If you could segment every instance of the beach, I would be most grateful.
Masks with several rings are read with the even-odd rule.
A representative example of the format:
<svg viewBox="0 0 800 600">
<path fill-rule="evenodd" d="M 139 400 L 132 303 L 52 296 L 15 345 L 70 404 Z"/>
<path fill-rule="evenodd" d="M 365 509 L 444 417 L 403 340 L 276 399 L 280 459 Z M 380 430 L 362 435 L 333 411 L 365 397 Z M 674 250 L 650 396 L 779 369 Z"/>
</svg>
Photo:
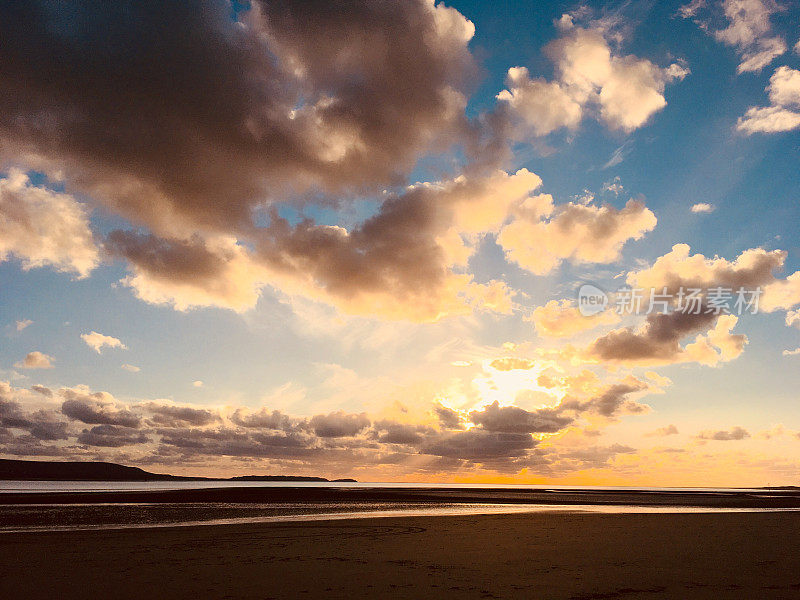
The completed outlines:
<svg viewBox="0 0 800 600">
<path fill-rule="evenodd" d="M 7 598 L 359 598 L 537 598 L 560 599 L 661 598 L 797 598 L 800 593 L 800 512 L 688 514 L 599 514 L 558 513 L 355 519 L 330 521 L 59 532 L 32 532 L 0 535 L 0 596 Z"/>
</svg>

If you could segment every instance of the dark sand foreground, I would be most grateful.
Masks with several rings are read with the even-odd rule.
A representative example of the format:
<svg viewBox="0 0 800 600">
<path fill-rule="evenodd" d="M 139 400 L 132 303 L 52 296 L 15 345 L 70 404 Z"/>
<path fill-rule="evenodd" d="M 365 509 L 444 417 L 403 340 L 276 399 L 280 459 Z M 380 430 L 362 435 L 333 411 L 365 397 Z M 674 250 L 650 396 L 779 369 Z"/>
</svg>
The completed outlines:
<svg viewBox="0 0 800 600">
<path fill-rule="evenodd" d="M 800 512 L 768 513 L 662 514 L 602 514 L 548 513 L 481 516 L 390 518 L 298 523 L 203 526 L 175 528 L 0 534 L 0 598 L 10 598 L 431 598 L 634 599 L 647 598 L 708 599 L 800 598 Z"/>
</svg>

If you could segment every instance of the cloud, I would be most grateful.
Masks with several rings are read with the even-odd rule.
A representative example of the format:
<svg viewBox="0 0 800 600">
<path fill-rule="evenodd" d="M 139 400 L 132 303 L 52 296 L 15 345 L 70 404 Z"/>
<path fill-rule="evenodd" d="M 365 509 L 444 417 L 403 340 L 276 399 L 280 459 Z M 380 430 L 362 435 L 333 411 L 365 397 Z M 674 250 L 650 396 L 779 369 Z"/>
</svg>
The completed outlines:
<svg viewBox="0 0 800 600">
<path fill-rule="evenodd" d="M 752 72 L 759 72 L 776 58 L 787 51 L 787 45 L 784 39 L 772 33 L 771 16 L 786 9 L 781 4 L 773 0 L 723 0 L 721 4 L 723 13 L 728 25 L 723 29 L 715 29 L 710 18 L 697 16 L 706 8 L 706 0 L 693 0 L 688 4 L 680 7 L 677 14 L 683 18 L 691 18 L 705 31 L 721 42 L 736 49 L 740 62 L 737 68 L 737 73 Z"/>
<path fill-rule="evenodd" d="M 201 388 L 204 386 L 204 382 L 200 380 L 196 380 L 192 382 L 192 386 L 196 388 Z"/>
<path fill-rule="evenodd" d="M 112 348 L 116 348 L 124 350 L 128 348 L 120 340 L 114 337 L 105 335 L 104 335 L 94 331 L 88 334 L 81 334 L 81 338 L 89 347 L 93 349 L 99 354 L 101 354 L 104 347 Z"/>
<path fill-rule="evenodd" d="M 418 424 L 401 423 L 396 421 L 388 420 L 376 421 L 374 425 L 377 434 L 376 438 L 380 443 L 387 444 L 417 445 L 436 433 L 434 429 L 426 425 Z"/>
<path fill-rule="evenodd" d="M 88 211 L 70 195 L 51 191 L 43 187 L 33 186 L 26 175 L 17 169 L 11 169 L 6 178 L 0 178 L 0 263 L 13 256 L 20 260 L 24 269 L 51 266 L 58 271 L 72 273 L 79 277 L 86 277 L 99 262 L 99 254 L 89 226 Z"/>
<path fill-rule="evenodd" d="M 740 117 L 737 123 L 737 129 L 748 134 L 759 133 L 776 133 L 790 131 L 794 130 L 800 127 L 800 113 L 778 106 L 770 106 L 768 107 L 753 107 L 749 108 L 743 117 Z"/>
<path fill-rule="evenodd" d="M 529 411 L 513 406 L 500 407 L 499 402 L 495 402 L 479 411 L 470 412 L 470 420 L 477 425 L 481 425 L 485 431 L 507 433 L 554 433 L 564 428 L 574 421 L 572 417 L 562 415 L 560 410 L 555 408 L 541 408 L 534 411 Z"/>
<path fill-rule="evenodd" d="M 19 331 L 18 332 L 22 331 L 28 327 L 32 324 L 33 324 L 33 321 L 28 319 L 24 319 L 26 320 L 20 320 L 16 321 L 16 331 Z"/>
<path fill-rule="evenodd" d="M 546 52 L 555 65 L 557 80 L 549 82 L 543 79 L 531 79 L 528 70 L 522 66 L 509 69 L 506 83 L 508 87 L 497 96 L 501 109 L 505 109 L 510 118 L 522 122 L 534 135 L 541 136 L 561 128 L 575 129 L 587 112 L 597 109 L 596 117 L 601 120 L 612 130 L 632 131 L 642 126 L 657 112 L 667 105 L 663 94 L 666 84 L 683 79 L 690 71 L 678 63 L 665 68 L 658 67 L 648 60 L 631 55 L 617 56 L 603 35 L 607 32 L 600 28 L 587 29 L 575 27 L 570 20 L 564 24 L 562 37 L 548 45 Z"/>
<path fill-rule="evenodd" d="M 760 71 L 777 57 L 786 52 L 787 48 L 785 41 L 780 37 L 772 35 L 771 16 L 783 8 L 773 0 L 723 0 L 724 13 L 729 23 L 727 28 L 713 32 L 715 38 L 725 44 L 736 48 L 741 60 L 737 69 L 738 73 Z"/>
<path fill-rule="evenodd" d="M 144 406 L 149 414 L 148 418 L 150 423 L 156 426 L 173 428 L 190 426 L 201 427 L 222 421 L 220 417 L 216 412 L 206 409 L 200 409 L 187 406 L 181 406 L 169 404 L 162 404 L 154 402 L 150 402 Z"/>
<path fill-rule="evenodd" d="M 689 289 L 707 290 L 719 287 L 730 289 L 735 294 L 740 289 L 756 292 L 760 288 L 762 293 L 757 298 L 757 309 L 769 312 L 790 309 L 800 302 L 800 271 L 782 279 L 773 274 L 784 266 L 787 254 L 780 250 L 768 251 L 762 248 L 754 248 L 743 251 L 733 262 L 719 256 L 710 259 L 701 254 L 690 255 L 691 248 L 685 244 L 675 244 L 670 252 L 658 258 L 651 267 L 628 273 L 626 280 L 631 288 L 665 290 L 674 297 L 683 288 L 685 294 Z"/>
<path fill-rule="evenodd" d="M 351 437 L 356 435 L 369 426 L 370 422 L 369 418 L 364 414 L 347 414 L 342 411 L 338 411 L 327 415 L 317 415 L 311 418 L 309 423 L 315 434 L 320 437 L 325 438 Z"/>
<path fill-rule="evenodd" d="M 347 231 L 344 227 L 320 225 L 307 218 L 294 225 L 273 211 L 268 226 L 254 234 L 252 249 L 231 238 L 162 239 L 149 234 L 115 231 L 109 235 L 105 247 L 111 254 L 123 257 L 131 264 L 132 275 L 123 280 L 143 300 L 158 304 L 171 304 L 180 311 L 199 306 L 219 306 L 241 311 L 254 307 L 262 288 L 269 284 L 287 293 L 330 303 L 349 313 L 377 315 L 390 318 L 428 321 L 477 309 L 510 312 L 509 292 L 501 282 L 477 283 L 463 269 L 485 233 L 495 231 L 507 218 L 512 206 L 523 201 L 542 183 L 539 177 L 523 168 L 512 175 L 499 170 L 486 175 L 462 176 L 436 183 L 416 184 L 401 194 L 390 194 L 375 215 Z"/>
<path fill-rule="evenodd" d="M 790 350 L 783 350 L 782 355 L 785 356 L 795 356 L 800 355 L 800 348 L 796 348 L 798 349 Z"/>
<path fill-rule="evenodd" d="M 784 66 L 777 68 L 771 77 L 770 82 L 766 89 L 770 100 L 773 105 L 800 107 L 800 71 Z"/>
<path fill-rule="evenodd" d="M 620 319 L 620 315 L 610 310 L 605 311 L 592 316 L 585 316 L 581 314 L 572 300 L 564 299 L 560 300 L 552 300 L 534 310 L 530 318 L 534 324 L 538 335 L 548 337 L 569 337 L 602 325 L 616 324 Z"/>
<path fill-rule="evenodd" d="M 709 213 L 714 212 L 715 208 L 712 204 L 706 203 L 697 203 L 691 206 L 691 212 L 696 213 Z"/>
<path fill-rule="evenodd" d="M 34 351 L 27 354 L 25 358 L 21 361 L 17 362 L 14 366 L 18 368 L 29 369 L 50 369 L 54 367 L 52 363 L 56 360 L 53 357 L 38 351 Z"/>
<path fill-rule="evenodd" d="M 124 427 L 108 424 L 94 426 L 90 429 L 84 429 L 77 437 L 77 443 L 91 446 L 110 447 L 117 447 L 148 443 L 151 440 L 143 433 Z"/>
<path fill-rule="evenodd" d="M 293 426 L 293 421 L 291 418 L 277 410 L 261 409 L 257 412 L 252 412 L 246 409 L 238 408 L 231 417 L 232 422 L 237 425 L 242 427 L 289 431 Z"/>
<path fill-rule="evenodd" d="M 670 424 L 670 425 L 658 428 L 655 430 L 645 435 L 651 437 L 664 437 L 672 435 L 675 435 L 679 433 L 678 428 L 674 424 Z"/>
<path fill-rule="evenodd" d="M 450 408 L 440 405 L 436 405 L 434 408 L 434 412 L 443 428 L 448 429 L 463 429 L 464 427 L 461 415 L 456 411 Z"/>
<path fill-rule="evenodd" d="M 681 6 L 678 10 L 678 14 L 684 19 L 693 17 L 702 9 L 706 6 L 706 0 L 691 0 L 688 4 Z"/>
<path fill-rule="evenodd" d="M 495 460 L 523 456 L 538 444 L 529 433 L 513 433 L 491 432 L 476 428 L 469 430 L 447 434 L 423 446 L 420 451 L 425 454 L 461 459 L 480 463 Z"/>
<path fill-rule="evenodd" d="M 124 370 L 128 371 L 132 373 L 137 373 L 141 371 L 140 367 L 133 365 L 125 363 L 120 367 Z"/>
<path fill-rule="evenodd" d="M 588 263 L 610 263 L 618 259 L 623 246 L 629 240 L 638 240 L 655 227 L 657 220 L 654 214 L 641 201 L 630 199 L 622 210 L 609 205 L 598 206 L 569 203 L 555 207 L 550 195 L 540 195 L 525 202 L 516 210 L 517 218 L 503 228 L 497 238 L 497 242 L 503 249 L 508 260 L 515 262 L 525 269 L 537 275 L 547 274 L 560 265 L 565 259 L 577 264 Z"/>
<path fill-rule="evenodd" d="M 468 134 L 464 112 L 468 85 L 477 68 L 468 48 L 475 26 L 454 9 L 427 0 L 396 3 L 360 0 L 334 12 L 321 4 L 302 1 L 254 2 L 234 19 L 227 1 L 211 0 L 200 7 L 136 5 L 113 7 L 100 18 L 92 1 L 73 2 L 68 15 L 44 1 L 9 10 L 0 33 L 4 41 L 0 62 L 14 66 L 0 77 L 0 136 L 4 150 L 33 169 L 65 172 L 69 185 L 93 196 L 133 220 L 165 233 L 248 223 L 252 208 L 288 189 L 300 193 L 315 188 L 333 192 L 380 190 L 411 170 L 422 153 L 443 148 Z"/>
<path fill-rule="evenodd" d="M 30 398 L 26 397 L 24 390 L 15 389 L 7 382 L 0 381 L 0 432 L 4 429 L 15 429 L 24 430 L 31 439 L 35 440 L 34 445 L 38 447 L 38 441 L 54 441 L 68 439 L 67 423 L 63 421 L 55 411 L 45 408 L 26 412 L 25 407 L 31 404 Z"/>
<path fill-rule="evenodd" d="M 745 439 L 750 437 L 749 432 L 741 427 L 737 426 L 731 430 L 705 431 L 701 432 L 698 436 L 698 438 L 703 440 L 726 441 L 736 441 Z"/>
<path fill-rule="evenodd" d="M 600 169 L 605 170 L 621 164 L 633 149 L 631 140 L 628 140 L 614 151 L 608 161 Z"/>
<path fill-rule="evenodd" d="M 272 471 L 291 472 L 313 465 L 318 470 L 334 469 L 342 474 L 378 465 L 395 465 L 398 474 L 440 468 L 446 458 L 447 468 L 484 469 L 513 473 L 529 467 L 544 473 L 568 450 L 554 433 L 564 433 L 584 422 L 595 424 L 611 421 L 623 414 L 640 414 L 648 408 L 633 398 L 650 390 L 650 385 L 631 376 L 605 385 L 585 374 L 562 383 L 572 391 L 561 403 L 532 410 L 493 403 L 471 411 L 455 411 L 432 399 L 415 414 L 404 408 L 391 417 L 338 411 L 309 418 L 290 416 L 273 409 L 213 408 L 162 401 L 123 402 L 104 392 L 95 392 L 84 386 L 59 390 L 60 411 L 48 396 L 36 399 L 32 393 L 0 381 L 0 432 L 5 453 L 23 456 L 60 456 L 75 460 L 108 460 L 143 465 L 190 464 L 194 462 L 230 466 L 229 459 L 267 460 Z M 47 409 L 31 410 L 34 400 L 47 405 Z M 568 472 L 572 463 L 566 461 L 558 467 Z M 548 440 L 544 450 L 539 450 L 542 440 Z"/>
<path fill-rule="evenodd" d="M 139 427 L 141 419 L 121 403 L 117 402 L 114 397 L 105 392 L 90 392 L 87 388 L 80 387 L 72 389 L 64 389 L 60 391 L 61 396 L 65 399 L 61 407 L 62 413 L 71 419 L 80 421 L 87 424 L 114 425 L 131 428 Z"/>
<path fill-rule="evenodd" d="M 553 463 L 550 468 L 556 472 L 567 472 L 582 469 L 600 468 L 609 464 L 618 454 L 632 454 L 636 452 L 636 448 L 620 444 L 615 444 L 608 446 L 594 446 L 570 449 L 564 449 L 552 453 L 550 459 Z"/>
<path fill-rule="evenodd" d="M 603 192 L 613 193 L 615 196 L 619 196 L 624 191 L 624 187 L 621 183 L 621 180 L 619 176 L 615 176 L 613 180 L 603 183 Z"/>
<path fill-rule="evenodd" d="M 690 312 L 671 312 L 667 313 L 648 314 L 643 324 L 639 328 L 627 327 L 614 330 L 595 340 L 586 351 L 587 356 L 604 361 L 629 365 L 655 365 L 694 362 L 711 366 L 738 358 L 748 341 L 746 335 L 730 333 L 738 321 L 737 316 L 701 312 L 697 314 Z M 681 347 L 681 340 L 698 333 L 692 342 Z"/>
<path fill-rule="evenodd" d="M 628 376 L 620 382 L 609 385 L 597 391 L 587 399 L 576 398 L 571 396 L 566 396 L 559 406 L 559 410 L 573 410 L 578 416 L 582 413 L 587 413 L 603 417 L 607 419 L 614 419 L 623 414 L 640 414 L 649 411 L 650 407 L 633 400 L 628 396 L 647 391 L 651 388 L 647 383 L 632 376 Z"/>
<path fill-rule="evenodd" d="M 775 70 L 766 89 L 770 99 L 771 105 L 766 107 L 749 107 L 744 116 L 739 118 L 737 122 L 737 129 L 749 135 L 755 133 L 770 133 L 790 131 L 800 127 L 800 71 L 785 66 L 781 66 Z"/>
<path fill-rule="evenodd" d="M 530 370 L 537 364 L 531 360 L 523 358 L 506 357 L 492 360 L 490 364 L 491 368 L 501 371 L 524 370 Z"/>
<path fill-rule="evenodd" d="M 506 104 L 511 114 L 525 124 L 534 136 L 543 136 L 562 128 L 576 129 L 583 118 L 583 105 L 569 93 L 569 89 L 557 81 L 549 82 L 542 79 L 531 79 L 527 67 L 514 67 L 508 70 L 506 81 L 507 89 L 500 92 L 497 96 L 498 101 Z"/>
<path fill-rule="evenodd" d="M 795 327 L 800 328 L 800 310 L 791 310 L 786 312 L 785 323 L 787 327 Z"/>
<path fill-rule="evenodd" d="M 122 280 L 123 284 L 131 288 L 139 299 L 152 304 L 168 304 L 181 311 L 204 306 L 218 306 L 240 311 L 254 307 L 259 297 L 259 289 L 267 279 L 267 275 L 256 263 L 248 251 L 233 238 L 221 238 L 206 240 L 196 235 L 188 239 L 162 239 L 152 235 L 118 230 L 110 233 L 104 247 L 113 255 L 123 257 L 128 261 L 132 274 Z"/>
</svg>

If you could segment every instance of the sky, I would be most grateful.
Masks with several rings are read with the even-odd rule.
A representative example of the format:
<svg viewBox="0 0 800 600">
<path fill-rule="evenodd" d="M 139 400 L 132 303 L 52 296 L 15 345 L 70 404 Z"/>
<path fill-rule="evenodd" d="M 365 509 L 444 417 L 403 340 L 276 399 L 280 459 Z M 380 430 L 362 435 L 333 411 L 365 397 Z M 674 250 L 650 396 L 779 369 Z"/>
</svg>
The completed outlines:
<svg viewBox="0 0 800 600">
<path fill-rule="evenodd" d="M 107 460 L 180 475 L 299 474 L 376 481 L 551 483 L 590 485 L 739 486 L 796 484 L 800 478 L 800 90 L 800 5 L 790 0 L 635 1 L 604 3 L 355 0 L 342 3 L 205 1 L 158 6 L 131 2 L 1 2 L 0 93 L 0 457 L 47 460 Z"/>
</svg>

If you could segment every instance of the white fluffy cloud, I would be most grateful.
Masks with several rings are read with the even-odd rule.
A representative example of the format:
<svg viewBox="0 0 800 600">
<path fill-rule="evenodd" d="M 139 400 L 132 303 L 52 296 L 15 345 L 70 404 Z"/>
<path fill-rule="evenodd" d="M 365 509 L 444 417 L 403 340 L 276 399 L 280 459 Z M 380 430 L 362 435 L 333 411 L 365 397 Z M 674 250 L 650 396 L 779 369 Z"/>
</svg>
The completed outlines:
<svg viewBox="0 0 800 600">
<path fill-rule="evenodd" d="M 583 118 L 583 105 L 571 95 L 568 88 L 557 81 L 549 82 L 543 79 L 531 79 L 527 67 L 514 67 L 508 70 L 506 81 L 507 89 L 500 92 L 497 96 L 498 100 L 506 103 L 521 120 L 538 136 L 543 136 L 563 127 L 575 129 Z"/>
<path fill-rule="evenodd" d="M 715 38 L 727 45 L 735 47 L 741 58 L 737 72 L 758 72 L 787 50 L 787 45 L 782 38 L 772 35 L 771 16 L 782 8 L 773 0 L 724 0 L 723 5 L 725 15 L 730 23 L 726 28 L 714 32 Z"/>
<path fill-rule="evenodd" d="M 402 193 L 389 195 L 375 215 L 352 228 L 322 225 L 307 219 L 294 226 L 273 212 L 270 226 L 254 233 L 251 246 L 231 237 L 166 239 L 124 231 L 113 232 L 106 241 L 108 251 L 128 260 L 132 272 L 124 281 L 140 299 L 157 304 L 170 304 L 180 311 L 199 306 L 219 306 L 241 311 L 254 307 L 264 286 L 273 286 L 290 296 L 301 296 L 335 305 L 346 313 L 379 315 L 387 318 L 432 321 L 447 315 L 470 313 L 474 308 L 506 312 L 511 309 L 507 289 L 501 282 L 478 283 L 463 270 L 484 234 L 497 232 L 516 206 L 525 201 L 542 182 L 537 175 L 523 168 L 515 173 L 500 171 L 411 186 Z"/>
<path fill-rule="evenodd" d="M 68 194 L 58 193 L 31 184 L 27 175 L 18 170 L 11 170 L 6 178 L 0 179 L 0 262 L 13 256 L 20 260 L 24 269 L 51 266 L 60 271 L 74 273 L 81 277 L 86 277 L 99 262 L 98 251 L 93 240 L 85 207 Z"/>
<path fill-rule="evenodd" d="M 542 79 L 531 79 L 527 69 L 518 67 L 509 70 L 507 80 L 508 89 L 496 96 L 501 103 L 506 103 L 512 114 L 520 120 L 537 135 L 544 135 L 562 127 L 576 128 L 588 109 L 596 109 L 599 117 L 610 129 L 631 131 L 644 125 L 652 115 L 665 107 L 664 89 L 667 83 L 682 79 L 689 73 L 688 68 L 676 63 L 664 68 L 632 55 L 617 55 L 610 46 L 601 29 L 585 29 L 573 26 L 571 19 L 561 20 L 564 36 L 547 46 L 547 53 L 555 64 L 557 80 L 549 82 Z"/>
<path fill-rule="evenodd" d="M 18 332 L 22 331 L 28 327 L 32 324 L 33 324 L 33 321 L 29 319 L 23 319 L 25 320 L 20 320 L 16 321 L 16 329 Z"/>
<path fill-rule="evenodd" d="M 640 201 L 630 199 L 622 210 L 609 206 L 597 206 L 573 203 L 555 206 L 550 195 L 540 195 L 526 201 L 516 210 L 517 218 L 502 229 L 497 239 L 507 258 L 532 273 L 541 275 L 549 273 L 565 260 L 577 263 L 610 263 L 619 258 L 620 252 L 626 241 L 639 239 L 656 226 L 656 216 Z"/>
<path fill-rule="evenodd" d="M 800 128 L 800 71 L 782 65 L 774 72 L 766 89 L 772 105 L 764 107 L 752 107 L 748 109 L 744 116 L 739 118 L 737 125 L 737 129 L 747 134 L 784 132 Z"/>
<path fill-rule="evenodd" d="M 99 355 L 104 347 L 123 349 L 127 349 L 127 347 L 117 338 L 93 331 L 90 333 L 81 335 L 81 339 L 91 348 L 95 350 Z"/>
<path fill-rule="evenodd" d="M 691 206 L 691 212 L 696 213 L 709 213 L 714 211 L 715 207 L 708 203 L 697 203 Z"/>
<path fill-rule="evenodd" d="M 704 290 L 720 286 L 734 290 L 741 288 L 752 290 L 760 288 L 762 292 L 758 300 L 758 309 L 767 312 L 791 309 L 800 302 L 800 270 L 784 278 L 777 278 L 774 273 L 783 267 L 786 257 L 786 252 L 778 250 L 769 251 L 759 248 L 745 250 L 733 261 L 721 257 L 707 258 L 701 254 L 690 255 L 690 247 L 686 244 L 676 244 L 670 252 L 658 258 L 651 267 L 627 274 L 627 283 L 634 288 L 661 290 L 666 287 L 670 294 L 677 294 L 680 288 L 698 288 Z"/>
<path fill-rule="evenodd" d="M 580 313 L 573 301 L 568 299 L 548 301 L 545 305 L 537 307 L 533 312 L 530 319 L 534 324 L 537 332 L 540 336 L 551 337 L 569 337 L 602 325 L 617 323 L 620 318 L 618 314 L 610 310 L 605 311 L 593 316 L 585 316 Z"/>
<path fill-rule="evenodd" d="M 55 359 L 53 357 L 38 351 L 34 351 L 29 353 L 28 353 L 24 359 L 14 364 L 14 366 L 18 368 L 31 369 L 48 369 L 53 368 L 53 363 Z"/>
</svg>

